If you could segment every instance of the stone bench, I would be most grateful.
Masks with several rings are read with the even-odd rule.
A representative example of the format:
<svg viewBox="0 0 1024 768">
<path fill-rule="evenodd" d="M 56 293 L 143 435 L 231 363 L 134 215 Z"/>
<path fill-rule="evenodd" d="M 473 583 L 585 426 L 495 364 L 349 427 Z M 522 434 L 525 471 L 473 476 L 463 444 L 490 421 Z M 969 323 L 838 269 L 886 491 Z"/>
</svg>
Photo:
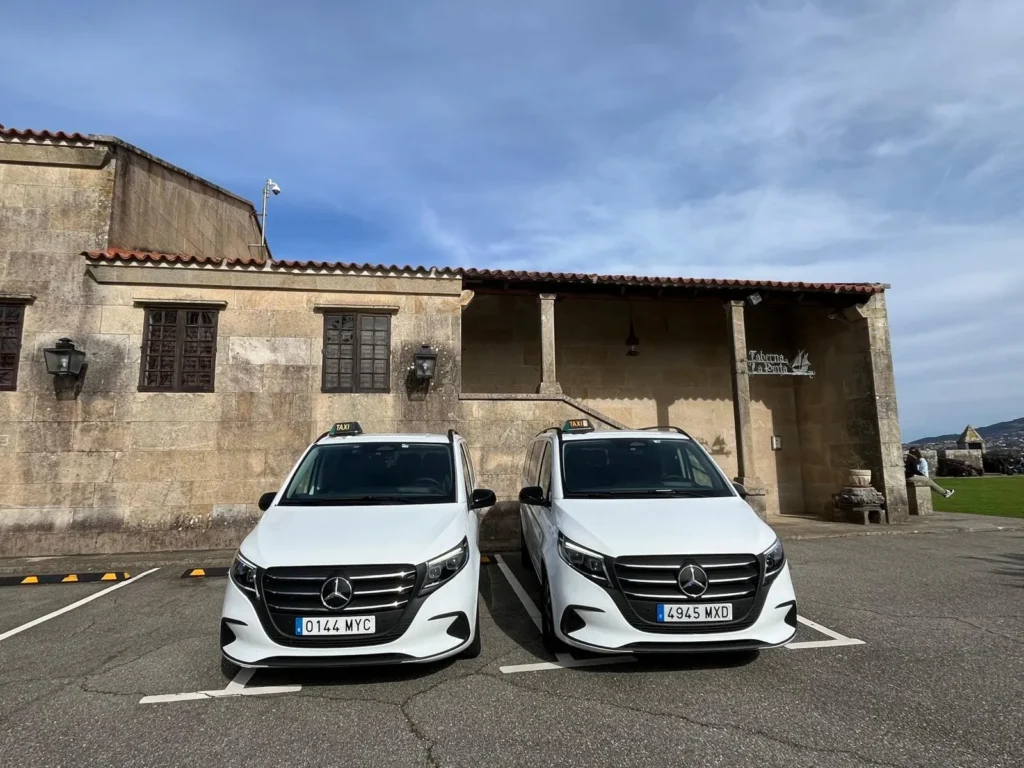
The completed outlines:
<svg viewBox="0 0 1024 768">
<path fill-rule="evenodd" d="M 932 490 L 925 477 L 912 477 L 907 480 L 907 486 L 909 505 L 909 510 L 911 515 L 928 515 L 933 513 Z"/>
</svg>

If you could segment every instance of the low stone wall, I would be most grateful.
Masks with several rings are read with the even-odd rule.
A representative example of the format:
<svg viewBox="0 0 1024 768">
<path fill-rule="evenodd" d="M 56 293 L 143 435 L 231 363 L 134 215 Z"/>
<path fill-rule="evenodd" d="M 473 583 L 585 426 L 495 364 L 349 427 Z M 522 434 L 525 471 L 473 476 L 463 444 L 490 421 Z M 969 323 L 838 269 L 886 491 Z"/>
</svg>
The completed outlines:
<svg viewBox="0 0 1024 768">
<path fill-rule="evenodd" d="M 947 459 L 961 461 L 980 470 L 983 470 L 983 451 L 975 449 L 947 449 L 942 452 L 942 456 Z"/>
</svg>

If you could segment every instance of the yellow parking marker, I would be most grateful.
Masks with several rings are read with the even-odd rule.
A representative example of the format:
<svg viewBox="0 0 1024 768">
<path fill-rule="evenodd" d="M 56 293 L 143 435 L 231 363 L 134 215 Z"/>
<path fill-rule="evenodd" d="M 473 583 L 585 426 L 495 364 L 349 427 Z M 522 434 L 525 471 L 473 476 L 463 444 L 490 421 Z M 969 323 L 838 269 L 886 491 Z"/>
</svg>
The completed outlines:
<svg viewBox="0 0 1024 768">
<path fill-rule="evenodd" d="M 190 572 L 190 576 L 197 577 L 203 577 L 206 575 L 204 569 L 198 568 L 194 569 Z"/>
<path fill-rule="evenodd" d="M 481 563 L 486 564 L 490 563 L 490 559 L 487 555 L 482 555 L 481 558 Z"/>
<path fill-rule="evenodd" d="M 71 574 L 60 580 L 64 583 L 73 582 L 78 582 L 78 576 L 75 574 Z"/>
<path fill-rule="evenodd" d="M 38 584 L 39 580 L 37 576 L 28 576 L 21 580 L 20 584 Z"/>
<path fill-rule="evenodd" d="M 117 573 L 106 573 L 101 577 L 101 581 L 113 581 L 117 579 Z"/>
</svg>

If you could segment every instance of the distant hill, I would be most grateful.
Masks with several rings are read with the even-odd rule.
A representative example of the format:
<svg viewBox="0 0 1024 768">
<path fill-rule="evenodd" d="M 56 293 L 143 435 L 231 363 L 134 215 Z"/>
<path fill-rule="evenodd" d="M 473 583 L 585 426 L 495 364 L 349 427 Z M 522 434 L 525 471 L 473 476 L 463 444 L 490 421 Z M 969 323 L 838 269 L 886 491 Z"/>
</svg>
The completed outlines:
<svg viewBox="0 0 1024 768">
<path fill-rule="evenodd" d="M 987 447 L 1015 447 L 1024 445 L 1024 417 L 1010 421 L 1002 422 L 983 427 L 976 428 L 978 432 L 986 442 Z M 954 443 L 959 438 L 959 433 L 922 438 L 912 441 L 910 445 L 929 445 L 949 443 Z"/>
</svg>

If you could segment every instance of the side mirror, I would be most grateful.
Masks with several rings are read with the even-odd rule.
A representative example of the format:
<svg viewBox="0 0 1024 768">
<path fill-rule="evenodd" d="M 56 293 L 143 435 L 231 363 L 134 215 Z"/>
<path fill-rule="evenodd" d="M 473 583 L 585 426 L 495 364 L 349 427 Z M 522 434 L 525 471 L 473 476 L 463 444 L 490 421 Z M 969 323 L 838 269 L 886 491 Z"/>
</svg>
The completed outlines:
<svg viewBox="0 0 1024 768">
<path fill-rule="evenodd" d="M 490 507 L 496 504 L 496 495 L 492 490 L 486 489 L 475 489 L 472 493 L 470 501 L 470 509 L 474 510 L 483 508 Z"/>
<path fill-rule="evenodd" d="M 733 487 L 741 498 L 746 499 L 748 495 L 747 489 L 741 484 L 737 482 L 733 482 L 732 485 Z"/>
<path fill-rule="evenodd" d="M 519 501 L 524 504 L 546 506 L 548 503 L 544 496 L 543 489 L 539 486 L 530 486 L 522 489 L 519 494 Z"/>
<path fill-rule="evenodd" d="M 276 492 L 269 492 L 261 495 L 258 502 L 258 506 L 260 510 L 265 512 L 272 504 L 277 494 Z"/>
</svg>

